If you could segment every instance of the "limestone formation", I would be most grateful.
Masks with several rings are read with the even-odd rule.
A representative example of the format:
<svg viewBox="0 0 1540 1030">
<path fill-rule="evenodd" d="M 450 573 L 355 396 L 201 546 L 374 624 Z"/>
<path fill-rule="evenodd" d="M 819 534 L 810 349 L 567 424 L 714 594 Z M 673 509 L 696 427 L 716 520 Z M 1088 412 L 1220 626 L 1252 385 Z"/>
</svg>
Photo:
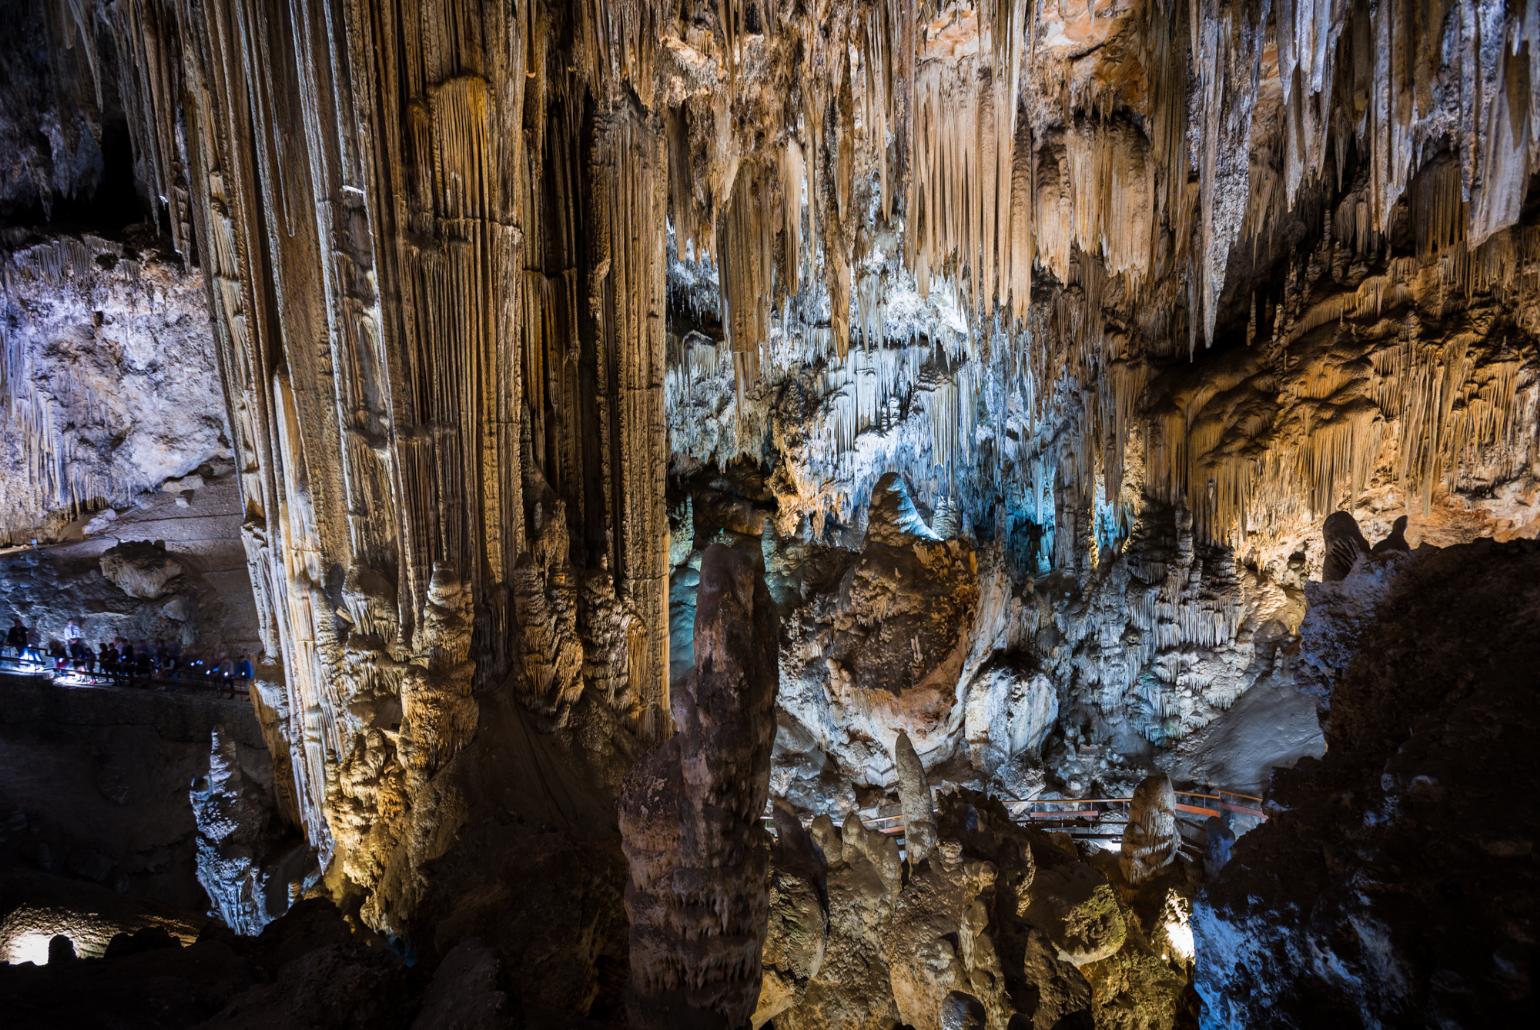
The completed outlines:
<svg viewBox="0 0 1540 1030">
<path fill-rule="evenodd" d="M 897 778 L 896 788 L 904 821 L 905 848 L 908 862 L 913 866 L 926 860 L 936 845 L 936 830 L 932 796 L 923 765 L 906 732 L 899 731 L 894 748 L 894 762 Z"/>
<path fill-rule="evenodd" d="M 228 460 L 230 448 L 219 369 L 213 349 L 203 274 L 180 264 L 157 244 L 138 245 L 90 235 L 41 238 L 0 229 L 0 416 L 0 544 L 55 539 L 75 517 L 109 504 L 126 506 L 171 478 L 184 476 L 211 462 Z"/>
<path fill-rule="evenodd" d="M 1127 883 L 1137 885 L 1149 879 L 1176 859 L 1180 849 L 1181 839 L 1176 822 L 1176 794 L 1169 778 L 1163 774 L 1149 777 L 1139 784 L 1130 803 L 1127 823 L 1123 833 L 1119 866 Z"/>
<path fill-rule="evenodd" d="M 115 546 L 104 552 L 99 560 L 102 575 L 130 597 L 146 600 L 154 600 L 164 597 L 169 583 L 181 575 L 182 569 L 178 562 L 169 557 L 163 542 L 127 542 Z"/>
<path fill-rule="evenodd" d="M 1134 732 L 1159 745 L 1223 711 L 1253 656 L 1249 634 L 1281 613 L 1298 620 L 1287 567 L 1298 527 L 1370 492 L 1405 491 L 1426 511 L 1473 496 L 1484 524 L 1531 524 L 1534 306 L 1525 298 L 1537 251 L 1522 201 L 1540 135 L 1523 84 L 1535 79 L 1535 21 L 1494 0 L 1442 17 L 1399 16 L 1401 5 L 1216 5 L 1181 13 L 1153 0 L 1114 5 L 826 3 L 816 9 L 635 0 L 503 5 L 472 0 L 415 0 L 389 18 L 307 2 L 230 12 L 186 1 L 69 2 L 22 24 L 8 70 L 6 210 L 47 216 L 116 177 L 204 283 L 223 392 L 267 657 L 285 668 L 289 745 L 307 831 L 339 887 L 368 894 L 367 921 L 398 929 L 410 915 L 424 868 L 446 847 L 448 769 L 474 738 L 484 692 L 510 680 L 544 731 L 589 741 L 612 717 L 647 744 L 667 735 L 668 569 L 662 475 L 672 450 L 717 463 L 774 455 L 781 530 L 850 531 L 886 472 L 902 472 L 946 536 L 989 538 L 1015 577 L 1055 569 L 1079 582 L 1120 553 L 1145 511 L 1187 510 L 1196 542 L 1245 545 L 1264 528 L 1256 585 L 1213 580 L 1222 602 L 1165 642 L 1147 625 L 1129 646 L 1081 637 L 1053 659 L 1079 671 L 1066 693 L 1104 713 L 1138 699 Z M 941 705 L 963 672 L 967 574 L 934 595 L 934 619 L 844 622 L 829 685 L 932 692 L 874 724 L 931 723 L 926 749 L 957 732 Z M 28 478 L 46 488 L 16 525 L 138 480 L 62 441 L 30 414 Z M 50 289 L 108 252 L 28 257 Z M 1223 675 L 1177 671 L 1179 642 L 1223 649 Z M 856 575 L 857 612 L 882 608 L 882 577 Z M 847 754 L 837 764 L 881 780 L 888 760 Z M 1078 742 L 1071 763 L 1107 766 Z M 625 760 L 597 756 L 611 783 Z"/>
<path fill-rule="evenodd" d="M 40 645 L 77 636 L 93 650 L 114 640 L 181 645 L 183 654 L 216 661 L 222 654 L 260 656 L 261 634 L 258 612 L 250 593 L 242 543 L 239 490 L 226 466 L 206 468 L 210 476 L 201 488 L 172 495 L 162 491 L 143 493 L 121 511 L 109 507 L 84 527 L 77 524 L 68 539 L 0 554 L 0 619 L 22 618 Z M 274 761 L 284 761 L 288 749 L 285 743 Z"/>
<path fill-rule="evenodd" d="M 972 547 L 960 539 L 942 540 L 919 515 L 904 479 L 892 473 L 878 481 L 867 517 L 865 541 L 859 557 L 840 586 L 842 609 L 833 620 L 833 660 L 849 673 L 854 687 L 861 690 L 884 690 L 900 696 L 916 689 L 922 692 L 956 680 L 968 647 L 967 631 L 977 607 L 977 564 Z"/>
<path fill-rule="evenodd" d="M 789 805 L 777 798 L 774 805 L 775 844 L 772 851 L 768 903 L 769 918 L 762 960 L 763 977 L 759 998 L 750 1023 L 756 1028 L 777 1017 L 790 1006 L 822 968 L 827 955 L 828 937 L 827 892 L 827 860 Z"/>
<path fill-rule="evenodd" d="M 756 560 L 718 543 L 707 550 L 703 563 L 695 631 L 695 672 L 672 701 L 676 734 L 637 764 L 626 780 L 620 803 L 620 828 L 630 874 L 625 906 L 631 922 L 629 1024 L 640 1028 L 742 1026 L 754 1012 L 761 987 L 761 964 L 768 916 L 766 886 L 769 852 L 761 820 L 767 803 L 777 672 L 778 621 Z"/>
<path fill-rule="evenodd" d="M 1219 769 L 1260 791 L 1276 767 L 1323 751 L 1314 720 L 1405 566 L 1407 533 L 1426 547 L 1540 534 L 1540 102 L 1540 20 L 1533 2 L 1418 0 L 802 0 L 0 0 L 0 541 L 0 610 L 50 634 L 84 611 L 94 636 L 167 637 L 258 657 L 253 699 L 291 813 L 351 926 L 386 933 L 443 975 L 420 1019 L 619 1022 L 625 966 L 615 799 L 629 770 L 639 1019 L 662 1021 L 668 1005 L 785 1027 L 936 1025 L 1176 1022 L 1184 965 L 1158 946 L 1139 880 L 1171 841 L 1165 789 L 1145 791 L 1122 880 L 1039 836 L 932 821 L 926 778 L 1006 796 L 1122 794 L 1158 769 L 1191 781 Z M 234 1015 L 325 1022 L 327 972 L 344 971 L 361 1022 L 402 999 L 395 965 L 334 954 L 227 980 L 263 995 Z M 721 540 L 762 556 L 766 583 L 726 605 L 783 626 L 730 654 L 698 617 L 733 593 L 705 565 Z M 774 789 L 814 825 L 805 841 L 783 811 L 772 878 L 753 833 L 772 733 Z M 897 780 L 909 811 L 908 863 L 860 814 Z M 149 514 L 167 526 L 167 563 L 98 562 L 108 546 L 154 539 Z M 753 711 L 729 710 L 711 690 L 753 664 Z M 777 912 L 762 960 L 751 884 L 768 882 Z M 200 546 L 209 496 L 234 481 L 214 547 Z M 704 892 L 736 904 L 718 925 L 682 903 Z M 200 802 L 213 825 L 246 802 L 214 791 Z M 664 961 L 703 925 L 716 952 Z M 177 1021 L 213 1020 L 224 1006 L 177 1000 Z M 87 847 L 62 865 L 108 876 Z M 99 778 L 115 791 L 129 778 L 115 759 Z M 747 980 L 769 969 L 755 1014 Z M 170 792 L 185 823 L 187 776 Z"/>
<path fill-rule="evenodd" d="M 903 1024 L 923 1030 L 963 1027 L 1098 1025 L 1174 1026 L 1184 978 L 1154 953 L 1145 935 L 1155 930 L 1122 901 L 1102 873 L 1046 835 L 1014 825 L 1002 807 L 977 796 L 948 795 L 941 812 L 938 844 L 927 862 L 904 876 L 892 838 L 851 818 L 836 838 L 826 820 L 815 821 L 813 833 L 828 861 L 819 885 L 828 927 L 821 961 L 803 977 L 766 979 L 757 1020 L 773 1017 L 776 1028 L 886 1027 Z M 802 909 L 804 894 L 777 894 L 767 949 L 783 955 L 794 938 L 778 939 L 779 932 L 804 933 L 806 918 L 788 918 Z M 777 858 L 776 883 L 784 877 Z"/>
</svg>

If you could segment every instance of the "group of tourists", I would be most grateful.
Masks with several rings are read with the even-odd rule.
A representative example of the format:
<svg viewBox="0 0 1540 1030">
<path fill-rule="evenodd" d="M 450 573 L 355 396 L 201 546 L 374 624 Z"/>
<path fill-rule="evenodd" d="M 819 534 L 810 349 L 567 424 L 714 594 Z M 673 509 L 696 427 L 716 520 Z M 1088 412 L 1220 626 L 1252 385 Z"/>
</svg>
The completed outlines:
<svg viewBox="0 0 1540 1030">
<path fill-rule="evenodd" d="M 20 664 L 50 668 L 57 674 L 69 673 L 135 686 L 156 683 L 189 684 L 212 682 L 231 687 L 241 685 L 254 678 L 254 668 L 249 656 L 221 654 L 214 660 L 183 654 L 179 645 L 163 641 L 135 643 L 121 637 L 106 641 L 93 649 L 74 619 L 67 623 L 64 640 L 51 638 L 45 647 L 34 646 L 30 631 L 17 617 L 5 636 L 5 653 Z"/>
</svg>

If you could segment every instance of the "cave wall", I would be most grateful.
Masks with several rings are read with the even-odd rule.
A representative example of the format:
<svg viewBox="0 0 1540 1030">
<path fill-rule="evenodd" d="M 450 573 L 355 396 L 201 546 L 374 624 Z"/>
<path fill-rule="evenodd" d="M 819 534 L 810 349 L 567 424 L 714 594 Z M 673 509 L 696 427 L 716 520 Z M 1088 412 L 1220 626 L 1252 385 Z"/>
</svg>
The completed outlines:
<svg viewBox="0 0 1540 1030">
<path fill-rule="evenodd" d="M 1533 541 L 1483 542 L 1373 557 L 1342 581 L 1311 584 L 1299 676 L 1319 698 L 1329 751 L 1279 777 L 1270 798 L 1272 819 L 1237 842 L 1233 857 L 1195 902 L 1196 986 L 1213 1025 L 1427 1024 L 1502 1025 L 1533 1011 L 1534 807 L 1510 802 L 1536 789 L 1536 764 L 1528 757 L 1535 721 L 1533 668 L 1540 651 L 1535 626 L 1539 553 Z"/>
<path fill-rule="evenodd" d="M 219 371 L 212 348 L 203 278 L 147 241 L 111 240 L 88 234 L 45 235 L 23 229 L 10 229 L 0 257 L 0 543 L 54 540 L 68 534 L 69 521 L 109 506 L 127 506 L 146 493 L 212 464 L 228 465 L 231 456 Z"/>
</svg>

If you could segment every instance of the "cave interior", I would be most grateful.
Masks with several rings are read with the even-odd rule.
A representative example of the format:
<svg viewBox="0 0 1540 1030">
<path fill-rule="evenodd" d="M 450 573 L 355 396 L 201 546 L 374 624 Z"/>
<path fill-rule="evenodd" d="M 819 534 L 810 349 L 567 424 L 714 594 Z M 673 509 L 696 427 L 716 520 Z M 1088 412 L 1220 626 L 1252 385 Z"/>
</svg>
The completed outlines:
<svg viewBox="0 0 1540 1030">
<path fill-rule="evenodd" d="M 1540 2 L 1518 0 L 0 0 L 0 950 L 0 1023 L 13 1027 L 594 1028 L 834 1030 L 1527 1025 L 1533 1017 L 1540 644 Z"/>
</svg>

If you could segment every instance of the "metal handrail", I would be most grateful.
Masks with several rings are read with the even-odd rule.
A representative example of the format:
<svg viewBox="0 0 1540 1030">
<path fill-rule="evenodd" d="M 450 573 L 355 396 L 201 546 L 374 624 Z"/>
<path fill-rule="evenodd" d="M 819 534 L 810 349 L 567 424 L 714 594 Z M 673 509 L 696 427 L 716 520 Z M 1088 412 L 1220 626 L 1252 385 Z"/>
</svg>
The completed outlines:
<svg viewBox="0 0 1540 1030">
<path fill-rule="evenodd" d="M 205 674 L 185 678 L 179 677 L 168 678 L 152 674 L 90 672 L 72 668 L 62 672 L 51 667 L 51 660 L 22 659 L 11 655 L 0 655 L 0 670 L 15 675 L 37 678 L 46 677 L 54 683 L 62 678 L 75 678 L 82 681 L 80 685 L 96 687 L 109 686 L 136 689 L 163 687 L 192 692 L 200 692 L 211 688 L 235 699 L 252 680 L 237 678 L 212 677 Z"/>
<path fill-rule="evenodd" d="M 1121 840 L 1122 833 L 1100 833 L 1085 822 L 1107 813 L 1104 809 L 1084 806 L 1129 806 L 1133 797 L 1079 798 L 1016 798 L 996 797 L 1006 807 L 1027 805 L 1044 806 L 1077 806 L 1072 808 L 1053 807 L 1016 809 L 1013 818 L 1035 823 L 1055 823 L 1080 825 L 1046 825 L 1039 828 L 1051 832 L 1069 832 L 1088 839 Z M 1260 806 L 1265 799 L 1225 788 L 1212 788 L 1208 791 L 1176 790 L 1177 798 L 1211 801 L 1214 805 L 1195 805 L 1179 799 L 1175 808 L 1179 814 L 1201 816 L 1205 818 L 1221 817 L 1225 811 L 1266 820 L 1268 815 Z M 905 831 L 903 814 L 865 816 L 857 811 L 863 822 L 884 835 L 902 837 Z M 1252 801 L 1256 805 L 1242 805 L 1231 802 L 1230 798 Z M 1183 847 L 1196 848 L 1196 844 L 1183 838 Z M 1192 825 L 1178 822 L 1179 834 L 1182 827 Z"/>
</svg>

